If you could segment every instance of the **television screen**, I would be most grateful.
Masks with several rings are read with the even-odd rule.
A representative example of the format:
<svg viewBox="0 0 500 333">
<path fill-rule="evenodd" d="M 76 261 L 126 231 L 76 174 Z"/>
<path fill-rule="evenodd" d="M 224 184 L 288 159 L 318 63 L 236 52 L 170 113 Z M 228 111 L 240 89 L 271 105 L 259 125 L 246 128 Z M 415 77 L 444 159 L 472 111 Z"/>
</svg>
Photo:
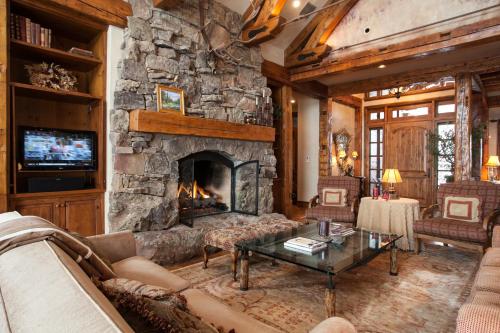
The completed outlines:
<svg viewBox="0 0 500 333">
<path fill-rule="evenodd" d="M 49 169 L 56 170 L 96 170 L 96 136 L 94 132 L 60 130 L 54 129 L 21 128 L 21 133 L 23 168 L 33 170 L 45 170 Z"/>
</svg>

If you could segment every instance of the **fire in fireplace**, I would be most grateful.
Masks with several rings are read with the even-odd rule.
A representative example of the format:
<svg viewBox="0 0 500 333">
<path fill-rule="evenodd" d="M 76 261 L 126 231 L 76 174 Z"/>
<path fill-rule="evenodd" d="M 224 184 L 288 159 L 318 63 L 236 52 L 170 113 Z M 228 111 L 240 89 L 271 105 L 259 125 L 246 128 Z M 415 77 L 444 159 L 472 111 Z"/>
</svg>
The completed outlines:
<svg viewBox="0 0 500 333">
<path fill-rule="evenodd" d="M 259 161 L 253 161 L 243 162 L 235 160 L 226 153 L 217 151 L 203 151 L 187 156 L 179 161 L 179 182 L 177 194 L 181 223 L 192 226 L 194 218 L 209 215 L 224 213 L 231 211 L 256 215 L 258 211 L 258 187 Z"/>
</svg>

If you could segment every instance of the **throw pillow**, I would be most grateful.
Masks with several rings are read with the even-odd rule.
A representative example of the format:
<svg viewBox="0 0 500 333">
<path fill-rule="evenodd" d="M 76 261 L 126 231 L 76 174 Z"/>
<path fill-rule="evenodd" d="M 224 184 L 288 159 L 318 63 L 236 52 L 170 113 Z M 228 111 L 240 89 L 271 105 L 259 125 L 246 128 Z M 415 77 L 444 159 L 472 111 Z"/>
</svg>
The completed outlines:
<svg viewBox="0 0 500 333">
<path fill-rule="evenodd" d="M 446 196 L 444 199 L 443 217 L 448 219 L 452 219 L 464 221 L 469 222 L 480 222 L 481 216 L 480 217 L 481 209 L 481 200 L 479 197 L 467 196 Z"/>
<path fill-rule="evenodd" d="M 136 332 L 159 332 L 178 333 L 182 332 L 193 333 L 220 333 L 218 330 L 204 322 L 198 317 L 190 313 L 187 307 L 187 301 L 181 294 L 162 288 L 145 284 L 137 281 L 120 278 L 114 278 L 103 282 L 93 279 L 94 282 L 98 287 L 112 303 L 127 322 Z"/>
<path fill-rule="evenodd" d="M 322 198 L 322 205 L 325 206 L 337 206 L 341 207 L 346 206 L 347 202 L 347 190 L 345 189 L 333 188 L 325 188 L 323 189 Z"/>
</svg>

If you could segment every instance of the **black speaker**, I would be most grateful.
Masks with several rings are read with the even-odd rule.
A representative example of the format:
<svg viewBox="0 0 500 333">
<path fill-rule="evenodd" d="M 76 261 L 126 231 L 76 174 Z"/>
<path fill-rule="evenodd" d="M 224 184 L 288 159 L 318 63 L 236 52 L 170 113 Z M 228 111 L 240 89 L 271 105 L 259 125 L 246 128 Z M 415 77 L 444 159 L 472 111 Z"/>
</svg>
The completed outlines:
<svg viewBox="0 0 500 333">
<path fill-rule="evenodd" d="M 78 190 L 86 188 L 85 183 L 85 177 L 34 177 L 28 179 L 28 193 L 41 192 L 53 192 L 57 191 Z"/>
</svg>

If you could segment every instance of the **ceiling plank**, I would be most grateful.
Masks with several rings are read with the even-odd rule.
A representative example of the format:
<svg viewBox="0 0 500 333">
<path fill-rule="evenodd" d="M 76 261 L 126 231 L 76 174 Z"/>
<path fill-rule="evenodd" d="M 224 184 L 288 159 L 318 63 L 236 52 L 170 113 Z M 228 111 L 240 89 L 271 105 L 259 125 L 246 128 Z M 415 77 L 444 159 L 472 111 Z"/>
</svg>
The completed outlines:
<svg viewBox="0 0 500 333">
<path fill-rule="evenodd" d="M 345 16 L 359 0 L 348 0 L 326 9 L 315 16 L 304 29 L 292 42 L 285 51 L 285 67 L 290 68 L 320 62 L 323 58 L 327 56 L 331 49 L 326 43 L 333 32 Z M 327 6 L 333 4 L 335 1 L 328 1 Z"/>
<path fill-rule="evenodd" d="M 280 16 L 281 11 L 287 0 L 264 0 L 256 9 L 250 4 L 251 9 L 250 8 L 245 11 L 245 16 L 250 16 L 250 13 L 258 13 L 254 18 L 246 21 L 241 38 L 243 43 L 248 46 L 253 46 L 269 40 L 275 37 L 282 29 L 282 24 L 286 22 L 286 19 Z"/>
<path fill-rule="evenodd" d="M 500 70 L 500 56 L 482 58 L 464 63 L 460 63 L 425 69 L 414 70 L 401 73 L 388 75 L 364 80 L 334 85 L 329 87 L 329 97 L 348 95 L 356 93 L 362 93 L 373 90 L 388 89 L 397 86 L 406 85 L 417 82 L 427 82 L 439 79 L 445 76 L 455 75 L 461 72 L 484 73 L 496 71 Z"/>
<path fill-rule="evenodd" d="M 427 57 L 433 54 L 449 52 L 461 48 L 484 44 L 491 42 L 500 40 L 500 17 L 493 18 L 467 25 L 457 28 L 452 31 L 435 33 L 426 36 L 420 37 L 404 42 L 398 43 L 382 48 L 376 48 L 350 55 L 348 59 L 333 59 L 331 53 L 328 58 L 324 59 L 322 64 L 318 65 L 303 66 L 303 67 L 291 69 L 291 81 L 299 81 L 316 80 L 329 75 L 371 67 L 381 64 L 388 64 L 404 60 Z"/>
</svg>

